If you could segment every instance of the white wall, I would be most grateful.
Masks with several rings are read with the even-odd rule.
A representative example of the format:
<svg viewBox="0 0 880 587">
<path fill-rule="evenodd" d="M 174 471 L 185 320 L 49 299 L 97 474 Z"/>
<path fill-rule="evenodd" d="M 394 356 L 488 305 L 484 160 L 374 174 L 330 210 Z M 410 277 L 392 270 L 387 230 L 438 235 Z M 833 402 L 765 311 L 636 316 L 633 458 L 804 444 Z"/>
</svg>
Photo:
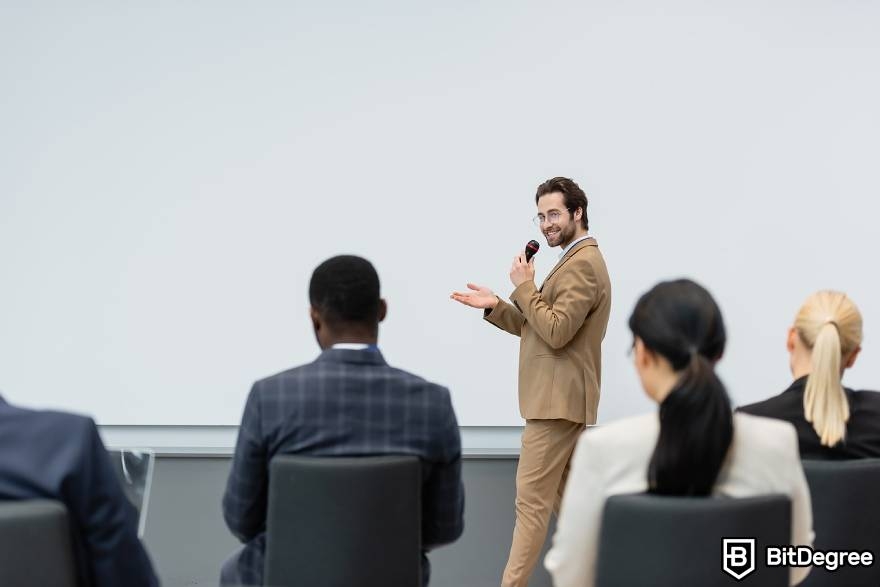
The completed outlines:
<svg viewBox="0 0 880 587">
<path fill-rule="evenodd" d="M 517 342 L 447 298 L 471 279 L 507 295 L 509 260 L 535 232 L 534 186 L 554 174 L 574 177 L 589 194 L 591 227 L 608 261 L 614 288 L 613 311 L 606 340 L 601 421 L 649 409 L 625 355 L 631 340 L 625 324 L 636 297 L 660 279 L 692 275 L 717 295 L 728 322 L 731 343 L 720 370 L 738 404 L 779 392 L 789 382 L 783 335 L 801 301 L 816 288 L 847 290 L 864 311 L 866 338 L 861 361 L 846 378 L 855 387 L 879 387 L 880 284 L 875 276 L 880 146 L 880 3 L 855 1 L 634 2 L 546 3 L 311 3 L 163 2 L 119 4 L 7 3 L 0 10 L 0 385 L 10 401 L 92 412 L 102 424 L 235 424 L 252 380 L 312 359 L 318 353 L 307 320 L 307 282 L 314 266 L 334 253 L 358 252 L 375 262 L 391 309 L 380 340 L 388 361 L 450 386 L 463 426 L 518 425 L 516 394 Z M 550 269 L 558 251 L 544 248 L 537 257 L 540 277 Z"/>
</svg>

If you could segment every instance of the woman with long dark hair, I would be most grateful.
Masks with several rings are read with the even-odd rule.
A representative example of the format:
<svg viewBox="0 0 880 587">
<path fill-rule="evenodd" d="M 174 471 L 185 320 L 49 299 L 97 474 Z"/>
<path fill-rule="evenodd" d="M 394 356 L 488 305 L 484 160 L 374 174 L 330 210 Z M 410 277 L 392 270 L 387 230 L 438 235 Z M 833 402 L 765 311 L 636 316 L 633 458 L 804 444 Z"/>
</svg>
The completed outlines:
<svg viewBox="0 0 880 587">
<path fill-rule="evenodd" d="M 727 391 L 713 369 L 725 349 L 726 333 L 720 310 L 709 292 L 690 279 L 659 283 L 639 299 L 628 323 L 633 335 L 634 363 L 645 393 L 659 405 L 659 412 L 630 418 L 587 430 L 578 442 L 552 548 L 544 562 L 557 587 L 592 586 L 602 510 L 607 497 L 618 494 L 646 492 L 673 496 L 700 496 L 721 495 L 741 497 L 773 493 L 787 493 L 792 501 L 792 544 L 812 543 L 812 519 L 809 493 L 799 459 L 796 434 L 792 426 L 784 422 L 733 413 Z M 793 585 L 805 577 L 809 569 L 791 568 L 791 581 Z"/>
</svg>

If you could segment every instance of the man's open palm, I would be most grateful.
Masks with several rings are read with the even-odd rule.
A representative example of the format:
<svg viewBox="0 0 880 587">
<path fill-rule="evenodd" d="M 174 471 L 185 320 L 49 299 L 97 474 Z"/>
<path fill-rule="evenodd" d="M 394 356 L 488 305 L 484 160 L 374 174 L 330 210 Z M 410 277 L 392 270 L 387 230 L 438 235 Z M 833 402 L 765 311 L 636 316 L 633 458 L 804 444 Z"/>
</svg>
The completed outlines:
<svg viewBox="0 0 880 587">
<path fill-rule="evenodd" d="M 468 306 L 484 309 L 494 308 L 498 301 L 496 296 L 488 287 L 480 286 L 468 282 L 467 287 L 473 291 L 467 292 L 453 292 L 450 298 Z"/>
</svg>

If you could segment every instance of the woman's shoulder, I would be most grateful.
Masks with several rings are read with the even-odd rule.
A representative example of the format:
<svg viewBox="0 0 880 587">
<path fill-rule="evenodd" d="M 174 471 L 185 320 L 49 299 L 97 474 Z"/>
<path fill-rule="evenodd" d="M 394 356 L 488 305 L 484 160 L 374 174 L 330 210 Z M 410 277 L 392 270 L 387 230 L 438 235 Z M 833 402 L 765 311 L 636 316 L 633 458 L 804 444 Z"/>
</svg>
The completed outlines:
<svg viewBox="0 0 880 587">
<path fill-rule="evenodd" d="M 869 390 L 855 390 L 847 389 L 846 391 L 851 399 L 870 406 L 880 406 L 880 392 Z"/>
<path fill-rule="evenodd" d="M 718 481 L 717 492 L 737 497 L 776 491 L 787 492 L 793 482 L 792 470 L 800 467 L 800 460 L 797 436 L 794 426 L 787 421 L 741 413 L 736 413 L 734 417 L 734 435 L 729 455 Z"/>
<path fill-rule="evenodd" d="M 781 393 L 750 404 L 742 405 L 737 408 L 737 412 L 770 417 L 781 417 L 796 413 L 802 412 L 803 397 L 801 389 L 791 387 Z"/>
<path fill-rule="evenodd" d="M 755 454 L 760 454 L 764 461 L 772 459 L 776 456 L 783 459 L 799 458 L 797 433 L 795 427 L 786 420 L 738 412 L 734 416 L 734 448 L 741 456 Z"/>
<path fill-rule="evenodd" d="M 573 468 L 589 471 L 588 475 L 596 486 L 601 486 L 604 491 L 614 493 L 637 493 L 645 490 L 647 466 L 654 448 L 659 432 L 659 418 L 657 412 L 620 419 L 609 423 L 588 428 L 581 436 L 573 458 Z"/>
<path fill-rule="evenodd" d="M 632 416 L 593 426 L 587 428 L 582 437 L 582 442 L 587 442 L 591 444 L 612 444 L 616 446 L 627 441 L 636 441 L 644 437 L 656 438 L 659 428 L 659 418 L 656 412 Z"/>
<path fill-rule="evenodd" d="M 850 407 L 850 417 L 847 424 L 848 433 L 857 430 L 863 431 L 867 430 L 876 431 L 880 426 L 880 392 L 864 390 L 855 391 L 847 389 L 847 395 Z"/>
<path fill-rule="evenodd" d="M 735 432 L 742 436 L 749 438 L 789 438 L 796 439 L 796 434 L 794 426 L 790 423 L 781 419 L 748 413 L 739 412 L 734 413 L 734 426 Z"/>
<path fill-rule="evenodd" d="M 659 418 L 656 412 L 641 415 L 628 417 L 590 427 L 583 432 L 578 444 L 578 454 L 582 457 L 590 454 L 594 460 L 598 454 L 600 460 L 605 460 L 609 457 L 619 463 L 623 461 L 638 461 L 643 460 L 643 453 L 650 454 L 656 442 L 659 432 Z"/>
</svg>

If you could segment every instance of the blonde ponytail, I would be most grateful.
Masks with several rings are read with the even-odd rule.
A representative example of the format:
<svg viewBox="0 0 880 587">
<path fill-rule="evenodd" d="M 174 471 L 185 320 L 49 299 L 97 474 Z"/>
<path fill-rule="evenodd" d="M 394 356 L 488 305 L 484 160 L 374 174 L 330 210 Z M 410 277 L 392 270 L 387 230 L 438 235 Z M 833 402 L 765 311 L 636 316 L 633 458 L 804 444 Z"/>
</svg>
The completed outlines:
<svg viewBox="0 0 880 587">
<path fill-rule="evenodd" d="M 800 310 L 795 322 L 795 327 L 801 339 L 811 351 L 811 371 L 808 377 L 804 397 L 804 409 L 806 421 L 811 422 L 823 446 L 833 446 L 845 439 L 846 425 L 850 415 L 848 401 L 841 382 L 842 362 L 860 345 L 862 337 L 862 323 L 861 316 L 855 304 L 841 292 L 823 291 L 812 295 Z"/>
</svg>

